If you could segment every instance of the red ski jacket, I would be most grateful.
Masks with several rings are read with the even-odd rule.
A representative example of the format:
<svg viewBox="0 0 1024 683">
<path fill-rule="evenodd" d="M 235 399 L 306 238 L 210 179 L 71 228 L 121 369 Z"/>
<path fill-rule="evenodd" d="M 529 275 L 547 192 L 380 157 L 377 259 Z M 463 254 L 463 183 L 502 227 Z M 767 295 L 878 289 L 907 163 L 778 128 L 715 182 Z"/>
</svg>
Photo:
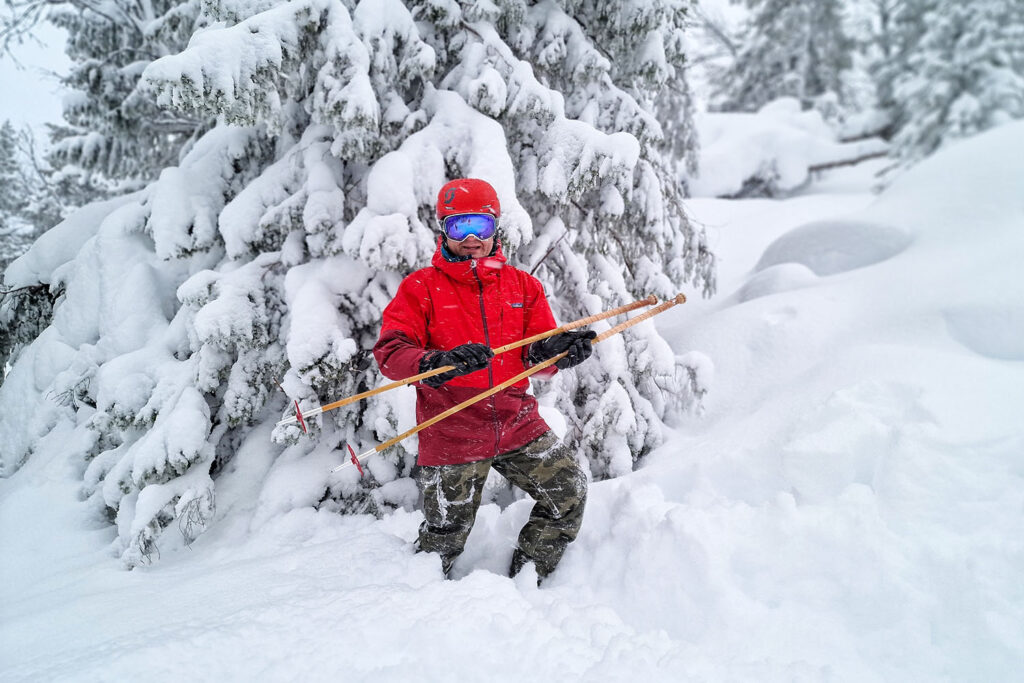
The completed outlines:
<svg viewBox="0 0 1024 683">
<path fill-rule="evenodd" d="M 431 266 L 410 274 L 401 283 L 392 302 L 385 308 L 380 338 L 372 350 L 383 375 L 398 380 L 418 373 L 421 359 L 430 350 L 448 350 L 464 343 L 482 343 L 495 348 L 557 327 L 539 280 L 507 263 L 500 247 L 489 257 L 451 262 L 443 256 L 440 237 Z M 485 459 L 524 446 L 550 429 L 538 413 L 536 398 L 526 393 L 530 383 L 527 378 L 419 432 L 418 465 L 429 466 L 466 463 Z M 526 366 L 526 346 L 494 357 L 488 368 L 452 379 L 437 389 L 416 382 L 416 415 L 420 423 L 522 372 Z M 549 376 L 553 367 L 537 374 Z"/>
</svg>

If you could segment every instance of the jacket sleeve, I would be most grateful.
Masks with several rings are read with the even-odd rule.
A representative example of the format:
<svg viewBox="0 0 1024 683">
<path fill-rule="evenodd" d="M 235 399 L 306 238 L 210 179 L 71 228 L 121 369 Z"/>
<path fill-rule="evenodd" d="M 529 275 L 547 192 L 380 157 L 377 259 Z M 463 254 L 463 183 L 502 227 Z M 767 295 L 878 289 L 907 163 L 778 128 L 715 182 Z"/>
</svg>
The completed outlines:
<svg viewBox="0 0 1024 683">
<path fill-rule="evenodd" d="M 383 375 L 394 380 L 403 379 L 419 373 L 420 362 L 426 353 L 430 309 L 429 290 L 414 273 L 402 281 L 394 298 L 384 311 L 380 336 L 373 349 L 374 356 Z"/>
<path fill-rule="evenodd" d="M 524 338 L 554 329 L 557 325 L 541 283 L 534 276 L 527 275 L 524 288 L 526 294 L 525 299 L 526 317 Z M 533 378 L 549 378 L 557 372 L 557 368 L 553 365 L 532 375 Z M 527 357 L 530 346 L 522 347 L 522 359 L 524 367 L 530 367 Z"/>
</svg>

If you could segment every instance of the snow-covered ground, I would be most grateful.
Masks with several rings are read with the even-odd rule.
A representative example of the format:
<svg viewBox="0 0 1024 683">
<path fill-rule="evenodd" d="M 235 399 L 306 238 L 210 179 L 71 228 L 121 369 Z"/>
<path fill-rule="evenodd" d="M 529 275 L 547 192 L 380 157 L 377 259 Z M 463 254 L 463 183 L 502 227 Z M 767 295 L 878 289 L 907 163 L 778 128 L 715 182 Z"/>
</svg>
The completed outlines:
<svg viewBox="0 0 1024 683">
<path fill-rule="evenodd" d="M 218 522 L 188 549 L 170 550 L 153 566 L 125 572 L 107 548 L 115 531 L 87 518 L 78 499 L 82 463 L 32 458 L 0 488 L 0 680 L 95 680 L 518 681 L 522 680 L 985 681 L 1024 680 L 1024 445 L 1024 277 L 1019 262 L 1024 250 L 1024 122 L 948 148 L 877 196 L 869 194 L 872 166 L 834 171 L 789 200 L 692 200 L 689 211 L 707 226 L 720 259 L 720 295 L 673 309 L 659 325 L 679 353 L 703 352 L 711 386 L 702 415 L 680 415 L 673 437 L 632 475 L 593 485 L 581 536 L 541 590 L 527 574 L 513 581 L 501 575 L 530 502 L 484 506 L 454 581 L 443 581 L 437 558 L 410 552 L 420 514 L 402 511 L 381 520 L 301 510 L 256 523 L 252 471 L 269 466 L 252 439 L 218 482 Z"/>
</svg>

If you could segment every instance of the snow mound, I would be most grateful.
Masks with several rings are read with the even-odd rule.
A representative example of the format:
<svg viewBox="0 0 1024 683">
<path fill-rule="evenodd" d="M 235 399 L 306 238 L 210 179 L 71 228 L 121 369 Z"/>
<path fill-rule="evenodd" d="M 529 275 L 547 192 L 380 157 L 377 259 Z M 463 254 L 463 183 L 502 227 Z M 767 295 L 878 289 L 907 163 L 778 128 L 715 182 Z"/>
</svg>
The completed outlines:
<svg viewBox="0 0 1024 683">
<path fill-rule="evenodd" d="M 890 213 L 907 211 L 909 220 L 921 220 L 962 230 L 967 226 L 983 230 L 1000 219 L 1014 219 L 1018 228 L 1024 221 L 1024 187 L 1021 182 L 1024 169 L 1024 121 L 1014 121 L 973 137 L 949 144 L 910 171 L 895 178 L 881 198 L 879 209 Z"/>
<path fill-rule="evenodd" d="M 946 311 L 945 320 L 950 335 L 965 346 L 978 354 L 996 359 L 1016 361 L 1024 360 L 1024 307 L 1018 304 L 1005 306 L 987 305 L 966 306 Z"/>
<path fill-rule="evenodd" d="M 42 283 L 50 284 L 50 276 L 58 267 L 71 261 L 79 252 L 84 244 L 96 234 L 102 222 L 115 211 L 123 206 L 135 204 L 141 193 L 132 193 L 104 201 L 95 202 L 75 211 L 64 220 L 40 236 L 28 251 L 9 265 L 4 276 L 4 283 L 12 289 Z"/>
<path fill-rule="evenodd" d="M 918 391 L 907 384 L 870 380 L 838 391 L 800 421 L 782 450 L 782 472 L 801 502 L 820 503 L 840 495 L 851 485 L 860 484 L 876 489 L 886 482 L 885 460 L 900 436 L 907 439 L 908 426 L 920 421 L 927 413 L 917 406 Z"/>
<path fill-rule="evenodd" d="M 687 613 L 686 626 L 697 624 L 697 636 L 671 628 L 645 609 L 653 595 L 631 596 L 630 606 L 644 621 L 711 655 L 776 658 L 821 668 L 735 676 L 761 680 L 1015 680 L 1024 654 L 1024 596 L 1019 579 L 1024 567 L 1024 429 L 1019 414 L 1024 401 L 1024 229 L 1023 176 L 1024 123 L 1019 121 L 949 147 L 913 168 L 850 218 L 832 219 L 823 205 L 819 219 L 796 218 L 789 229 L 765 219 L 767 201 L 709 203 L 716 223 L 729 225 L 723 203 L 749 224 L 752 240 L 730 242 L 761 261 L 735 284 L 736 295 L 674 311 L 661 321 L 676 350 L 705 349 L 715 366 L 715 380 L 701 417 L 681 416 L 679 438 L 652 456 L 635 478 L 654 482 L 667 499 L 662 525 L 669 527 L 679 502 L 686 532 L 650 549 L 634 521 L 628 550 L 644 554 L 637 566 L 658 565 L 658 550 L 677 542 L 686 583 L 706 586 L 696 607 L 670 585 L 651 591 Z M 781 202 L 779 213 L 803 212 L 807 196 Z M 779 236 L 764 250 L 758 230 Z M 581 538 L 586 544 L 595 517 L 587 517 Z M 803 277 L 810 285 L 779 292 Z M 571 563 L 590 549 L 572 548 Z M 774 295 L 738 305 L 764 291 Z M 735 604 L 750 606 L 729 615 Z"/>
<path fill-rule="evenodd" d="M 802 263 L 787 262 L 767 267 L 754 275 L 741 287 L 737 294 L 738 302 L 744 302 L 778 293 L 801 288 L 814 283 L 818 278 L 811 269 Z"/>
<path fill-rule="evenodd" d="M 773 242 L 765 251 L 754 270 L 760 271 L 784 263 L 801 264 L 818 276 L 832 275 L 882 262 L 904 251 L 912 241 L 911 235 L 906 231 L 891 225 L 846 220 L 836 221 L 829 220 L 809 223 L 790 231 Z"/>
</svg>

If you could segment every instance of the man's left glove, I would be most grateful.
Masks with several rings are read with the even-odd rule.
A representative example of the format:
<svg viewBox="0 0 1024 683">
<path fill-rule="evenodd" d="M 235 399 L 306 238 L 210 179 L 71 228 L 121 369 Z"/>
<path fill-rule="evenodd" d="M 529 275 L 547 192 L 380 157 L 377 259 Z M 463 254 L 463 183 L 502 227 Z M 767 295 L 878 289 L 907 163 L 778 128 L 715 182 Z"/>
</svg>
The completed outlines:
<svg viewBox="0 0 1024 683">
<path fill-rule="evenodd" d="M 574 367 L 591 356 L 593 349 L 592 341 L 598 334 L 591 330 L 583 330 L 579 331 L 571 330 L 538 341 L 531 344 L 526 359 L 532 364 L 537 364 L 558 355 L 563 352 L 568 352 L 568 355 L 555 363 L 555 368 L 564 369 Z"/>
<path fill-rule="evenodd" d="M 437 388 L 453 378 L 480 370 L 488 366 L 494 353 L 487 345 L 478 343 L 471 343 L 458 346 L 450 350 L 433 352 L 424 355 L 420 362 L 419 369 L 420 373 L 450 365 L 455 369 L 424 379 L 422 383 L 433 388 Z"/>
</svg>

